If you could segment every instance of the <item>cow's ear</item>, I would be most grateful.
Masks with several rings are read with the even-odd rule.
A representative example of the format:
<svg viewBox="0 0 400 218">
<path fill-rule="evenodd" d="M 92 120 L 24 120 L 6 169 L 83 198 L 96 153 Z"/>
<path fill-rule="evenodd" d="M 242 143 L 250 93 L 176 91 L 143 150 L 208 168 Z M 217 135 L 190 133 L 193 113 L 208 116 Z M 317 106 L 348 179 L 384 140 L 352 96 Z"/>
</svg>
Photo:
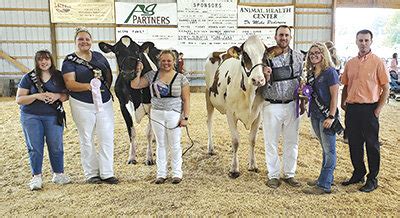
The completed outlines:
<svg viewBox="0 0 400 218">
<path fill-rule="evenodd" d="M 140 47 L 140 51 L 145 53 L 149 53 L 150 50 L 155 47 L 154 43 L 152 42 L 147 41 L 143 43 Z"/>
<path fill-rule="evenodd" d="M 242 53 L 243 49 L 245 42 L 241 44 L 240 49 L 240 50 Z"/>
<path fill-rule="evenodd" d="M 103 51 L 105 53 L 113 52 L 113 48 L 115 47 L 107 43 L 103 42 L 99 42 L 99 44 L 98 44 L 101 51 Z"/>
<path fill-rule="evenodd" d="M 240 50 L 242 49 L 236 46 L 231 47 L 239 54 L 240 54 L 242 50 Z"/>
</svg>

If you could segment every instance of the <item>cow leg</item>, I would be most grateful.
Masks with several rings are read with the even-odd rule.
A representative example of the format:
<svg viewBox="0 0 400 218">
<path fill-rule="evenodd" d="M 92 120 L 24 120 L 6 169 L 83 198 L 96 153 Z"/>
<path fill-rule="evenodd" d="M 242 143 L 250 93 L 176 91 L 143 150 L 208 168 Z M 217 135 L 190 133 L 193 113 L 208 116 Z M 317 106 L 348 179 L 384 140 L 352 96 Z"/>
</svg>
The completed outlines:
<svg viewBox="0 0 400 218">
<path fill-rule="evenodd" d="M 239 145 L 239 134 L 237 130 L 237 121 L 232 114 L 227 114 L 227 118 L 229 127 L 231 133 L 232 143 L 232 151 L 233 155 L 231 169 L 229 173 L 229 177 L 234 178 L 236 178 L 240 176 L 239 167 L 238 155 L 237 153 Z"/>
<path fill-rule="evenodd" d="M 137 163 L 136 158 L 136 148 L 135 139 L 136 133 L 133 125 L 133 121 L 131 116 L 124 103 L 122 103 L 123 101 L 120 102 L 120 107 L 123 117 L 125 121 L 129 136 L 130 140 L 128 164 L 135 164 Z M 119 94 L 119 98 L 121 98 Z"/>
<path fill-rule="evenodd" d="M 216 154 L 214 150 L 213 139 L 213 135 L 212 128 L 213 124 L 212 121 L 214 110 L 214 108 L 210 100 L 209 93 L 210 92 L 206 90 L 206 99 L 207 115 L 207 119 L 208 137 L 208 154 L 210 155 L 214 155 Z"/>
<path fill-rule="evenodd" d="M 146 131 L 146 136 L 148 144 L 147 145 L 146 156 L 146 160 L 145 164 L 149 166 L 152 165 L 156 164 L 155 163 L 152 156 L 153 156 L 152 151 L 152 145 L 153 133 L 150 120 L 149 119 L 148 125 Z"/>
<path fill-rule="evenodd" d="M 129 152 L 129 155 L 128 164 L 135 164 L 137 163 L 136 158 L 136 150 L 137 146 L 135 140 L 136 135 L 136 131 L 134 126 L 132 126 L 131 129 L 131 137 L 130 135 L 131 140 Z"/>
<path fill-rule="evenodd" d="M 250 131 L 249 139 L 250 145 L 249 150 L 249 154 L 248 159 L 249 157 L 249 165 L 248 170 L 251 171 L 255 172 L 259 172 L 256 161 L 255 154 L 255 150 L 254 152 L 255 147 L 255 143 L 258 129 L 260 125 L 261 121 L 261 114 L 259 114 L 252 124 Z"/>
</svg>

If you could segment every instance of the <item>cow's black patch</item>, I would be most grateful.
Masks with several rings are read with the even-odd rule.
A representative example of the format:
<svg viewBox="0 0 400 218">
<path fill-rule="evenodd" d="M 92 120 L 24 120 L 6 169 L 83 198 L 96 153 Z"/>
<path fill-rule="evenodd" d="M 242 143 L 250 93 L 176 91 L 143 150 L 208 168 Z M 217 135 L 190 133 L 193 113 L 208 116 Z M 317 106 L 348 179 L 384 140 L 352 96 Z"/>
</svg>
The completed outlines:
<svg viewBox="0 0 400 218">
<path fill-rule="evenodd" d="M 141 61 L 143 64 L 143 68 L 141 76 L 152 70 L 149 60 L 144 57 L 144 52 L 157 67 L 158 63 L 158 59 L 157 57 L 161 50 L 157 49 L 152 42 L 146 42 L 141 45 L 139 45 L 128 36 L 123 36 L 118 42 L 113 45 L 103 42 L 99 42 L 99 48 L 105 53 L 113 52 L 115 54 L 117 61 L 119 73 L 114 86 L 115 93 L 119 101 L 121 110 L 127 127 L 129 136 L 131 137 L 131 128 L 133 125 L 133 120 L 125 105 L 130 101 L 132 101 L 136 110 L 139 107 L 141 103 L 149 104 L 151 97 L 149 87 L 141 89 L 132 89 L 130 85 L 131 80 L 135 78 L 136 76 L 135 70 L 138 62 Z"/>
<path fill-rule="evenodd" d="M 240 81 L 240 86 L 243 91 L 246 91 L 247 90 L 244 83 L 244 77 L 242 73 L 241 83 Z"/>
<path fill-rule="evenodd" d="M 219 73 L 220 75 L 220 73 L 218 69 L 215 74 L 213 83 L 211 87 L 210 88 L 210 96 L 212 91 L 214 93 L 214 97 L 219 94 L 218 89 Z"/>
</svg>

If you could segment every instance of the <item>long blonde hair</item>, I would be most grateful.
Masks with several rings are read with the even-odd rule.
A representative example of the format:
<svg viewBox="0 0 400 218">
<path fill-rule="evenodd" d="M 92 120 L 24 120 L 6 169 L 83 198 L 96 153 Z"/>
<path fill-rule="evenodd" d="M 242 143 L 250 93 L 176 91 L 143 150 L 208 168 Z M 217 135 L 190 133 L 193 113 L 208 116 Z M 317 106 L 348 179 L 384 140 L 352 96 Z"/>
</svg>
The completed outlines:
<svg viewBox="0 0 400 218">
<path fill-rule="evenodd" d="M 309 55 L 311 49 L 315 47 L 319 49 L 321 52 L 322 53 L 321 70 L 324 71 L 329 67 L 335 67 L 335 66 L 332 61 L 330 54 L 330 53 L 324 43 L 319 42 L 315 42 L 310 48 L 307 53 L 305 67 L 305 68 L 308 74 L 309 73 L 313 72 L 315 67 L 314 66 L 311 62 Z"/>
<path fill-rule="evenodd" d="M 332 61 L 334 64 L 336 69 L 339 69 L 341 64 L 341 63 L 337 55 L 337 52 L 333 42 L 332 41 L 329 41 L 325 42 L 325 44 L 330 53 Z"/>
</svg>

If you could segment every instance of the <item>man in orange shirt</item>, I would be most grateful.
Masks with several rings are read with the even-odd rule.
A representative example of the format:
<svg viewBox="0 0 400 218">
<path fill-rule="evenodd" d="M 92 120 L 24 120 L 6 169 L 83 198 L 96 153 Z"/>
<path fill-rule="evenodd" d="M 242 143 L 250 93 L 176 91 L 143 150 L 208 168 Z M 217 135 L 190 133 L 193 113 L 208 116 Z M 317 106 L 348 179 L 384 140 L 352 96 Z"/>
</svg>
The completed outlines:
<svg viewBox="0 0 400 218">
<path fill-rule="evenodd" d="M 379 115 L 389 95 L 389 75 L 382 60 L 379 57 L 372 53 L 370 47 L 372 43 L 373 33 L 368 30 L 360 30 L 356 36 L 356 43 L 359 49 L 358 55 L 347 62 L 341 80 L 344 85 L 342 93 L 342 109 L 346 111 L 345 118 L 346 128 L 348 135 L 351 161 L 354 169 L 352 177 L 348 180 L 341 183 L 345 186 L 361 182 L 364 182 L 364 178 L 366 171 L 364 160 L 364 143 L 366 144 L 369 172 L 366 183 L 358 190 L 365 192 L 370 192 L 376 189 L 378 185 L 377 175 L 379 171 L 380 159 L 379 126 Z"/>
</svg>

